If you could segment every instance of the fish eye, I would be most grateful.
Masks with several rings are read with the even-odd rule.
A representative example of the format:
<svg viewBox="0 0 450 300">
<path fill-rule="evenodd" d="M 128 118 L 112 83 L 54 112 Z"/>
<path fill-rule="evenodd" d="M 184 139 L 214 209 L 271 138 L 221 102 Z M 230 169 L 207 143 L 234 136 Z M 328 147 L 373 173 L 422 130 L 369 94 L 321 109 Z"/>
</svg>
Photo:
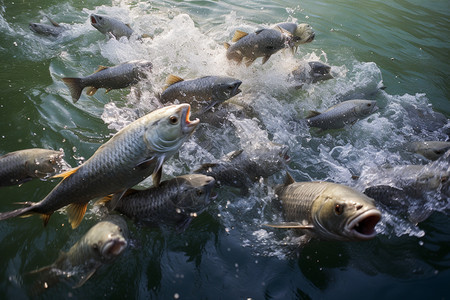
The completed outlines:
<svg viewBox="0 0 450 300">
<path fill-rule="evenodd" d="M 370 103 L 366 105 L 368 106 L 369 107 L 373 104 Z"/>
<path fill-rule="evenodd" d="M 175 125 L 177 124 L 179 120 L 177 116 L 173 115 L 174 116 L 170 116 L 169 120 L 170 124 Z"/>
<path fill-rule="evenodd" d="M 99 15 L 99 20 L 102 20 L 104 18 L 100 16 Z"/>
<path fill-rule="evenodd" d="M 336 204 L 334 210 L 336 215 L 340 215 L 342 214 L 344 210 L 344 206 L 339 204 Z"/>
</svg>

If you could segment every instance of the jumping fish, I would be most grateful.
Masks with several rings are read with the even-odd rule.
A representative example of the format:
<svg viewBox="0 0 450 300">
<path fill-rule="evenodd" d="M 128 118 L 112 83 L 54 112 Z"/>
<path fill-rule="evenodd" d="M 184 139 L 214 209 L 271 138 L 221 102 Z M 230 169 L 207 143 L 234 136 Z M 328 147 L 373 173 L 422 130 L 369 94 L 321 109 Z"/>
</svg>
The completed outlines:
<svg viewBox="0 0 450 300">
<path fill-rule="evenodd" d="M 313 41 L 315 37 L 315 33 L 311 26 L 309 24 L 303 23 L 299 24 L 288 22 L 284 23 L 282 23 L 275 25 L 275 28 L 278 27 L 285 29 L 293 35 L 293 45 L 291 48 L 294 54 L 297 51 L 298 47 L 302 44 L 309 43 Z"/>
<path fill-rule="evenodd" d="M 330 66 L 319 61 L 311 61 L 306 64 L 301 65 L 291 72 L 290 80 L 294 81 L 296 84 L 296 88 L 301 88 L 305 84 L 309 84 L 330 79 L 334 77 L 330 74 L 331 68 Z"/>
<path fill-rule="evenodd" d="M 57 37 L 63 32 L 69 29 L 65 26 L 63 26 L 51 19 L 52 18 L 46 17 L 50 21 L 51 25 L 49 25 L 41 23 L 31 23 L 29 24 L 29 28 L 34 32 L 41 35 Z"/>
<path fill-rule="evenodd" d="M 374 204 L 374 200 L 359 192 L 351 188 L 344 185 L 328 182 L 296 182 L 288 173 L 285 183 L 276 187 L 275 192 L 282 205 L 284 216 L 286 222 L 278 224 L 265 224 L 268 226 L 278 228 L 292 228 L 299 229 L 308 235 L 327 240 L 367 240 L 376 237 L 375 225 L 381 220 L 381 214 Z"/>
<path fill-rule="evenodd" d="M 102 33 L 114 38 L 119 39 L 124 36 L 128 38 L 133 34 L 133 31 L 129 25 L 122 22 L 113 18 L 103 15 L 95 14 L 91 14 L 90 17 L 91 25 L 95 28 Z"/>
<path fill-rule="evenodd" d="M 72 78 L 66 77 L 62 79 L 69 89 L 74 103 L 76 103 L 80 97 L 83 89 L 86 87 L 90 87 L 87 91 L 87 95 L 91 96 L 95 94 L 99 88 L 105 88 L 108 92 L 113 89 L 117 89 L 124 88 L 137 83 L 142 79 L 146 77 L 148 72 L 150 72 L 152 68 L 152 63 L 145 60 L 137 60 L 124 63 L 111 67 L 100 66 L 98 70 L 91 75 L 79 78 Z"/>
<path fill-rule="evenodd" d="M 324 130 L 342 128 L 348 124 L 354 124 L 360 119 L 364 118 L 375 112 L 378 108 L 375 100 L 362 100 L 357 99 L 353 100 L 347 100 L 331 107 L 322 113 L 314 111 L 311 111 L 306 118 L 307 124 L 311 127 L 318 127 Z"/>
<path fill-rule="evenodd" d="M 11 152 L 0 157 L 0 186 L 10 186 L 24 183 L 35 178 L 47 178 L 58 173 L 63 170 L 69 168 L 69 165 L 63 160 L 64 153 L 61 151 L 48 150 L 48 149 L 33 148 Z"/>
<path fill-rule="evenodd" d="M 130 189 L 126 193 L 116 205 L 115 210 L 143 224 L 153 226 L 158 226 L 163 224 L 174 225 L 179 229 L 185 229 L 193 218 L 195 216 L 205 209 L 209 203 L 212 196 L 212 191 L 215 184 L 214 178 L 200 174 L 188 174 L 164 181 L 157 187 L 153 187 L 146 190 L 140 190 Z M 117 195 L 98 200 L 98 204 L 105 203 L 105 206 L 109 208 L 109 201 Z"/>
<path fill-rule="evenodd" d="M 221 76 L 207 76 L 196 79 L 186 81 L 179 77 L 170 74 L 166 82 L 167 85 L 160 97 L 162 103 L 172 102 L 176 100 L 185 103 L 189 103 L 194 111 L 202 113 L 240 93 L 242 91 L 238 88 L 242 83 L 242 81 L 233 78 Z"/>
<path fill-rule="evenodd" d="M 406 144 L 406 150 L 420 154 L 426 158 L 432 160 L 436 160 L 440 157 L 450 149 L 450 141 L 419 141 L 415 142 L 411 142 Z"/>
<path fill-rule="evenodd" d="M 263 57 L 262 64 L 266 63 L 271 56 L 280 50 L 286 48 L 293 46 L 293 37 L 291 33 L 280 27 L 275 28 L 277 29 L 261 29 L 251 34 L 238 30 L 236 31 L 232 41 L 235 44 L 224 43 L 224 45 L 227 50 L 226 55 L 227 59 L 236 61 L 239 65 L 244 60 L 247 67 L 251 65 L 258 57 Z"/>
<path fill-rule="evenodd" d="M 72 228 L 76 228 L 82 220 L 90 200 L 98 197 L 102 197 L 115 193 L 120 194 L 137 184 L 152 174 L 155 187 L 159 184 L 162 172 L 162 166 L 165 160 L 175 154 L 187 138 L 192 134 L 199 122 L 198 118 L 193 121 L 189 121 L 190 107 L 188 103 L 160 108 L 144 116 L 125 127 L 104 144 L 84 163 L 80 166 L 55 176 L 65 178 L 41 201 L 36 203 L 32 202 L 25 202 L 26 207 L 9 212 L 0 213 L 0 221 L 13 217 L 35 214 L 40 214 L 46 225 L 54 211 L 68 205 L 67 211 Z"/>
<path fill-rule="evenodd" d="M 76 288 L 81 286 L 103 265 L 113 261 L 124 252 L 128 244 L 128 228 L 126 222 L 121 216 L 115 215 L 111 215 L 90 228 L 87 233 L 70 248 L 68 252 L 62 252 L 54 263 L 28 273 L 25 275 L 38 275 L 39 279 L 34 284 L 33 293 L 37 293 L 53 286 L 62 280 L 66 280 L 74 275 L 82 279 L 73 287 Z"/>
</svg>

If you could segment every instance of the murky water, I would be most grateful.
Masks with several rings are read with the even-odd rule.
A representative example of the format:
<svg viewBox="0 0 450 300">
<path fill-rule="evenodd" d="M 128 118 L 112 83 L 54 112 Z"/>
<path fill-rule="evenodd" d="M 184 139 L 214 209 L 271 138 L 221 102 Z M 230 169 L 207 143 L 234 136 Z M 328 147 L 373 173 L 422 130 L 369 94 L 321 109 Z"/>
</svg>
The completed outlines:
<svg viewBox="0 0 450 300">
<path fill-rule="evenodd" d="M 209 75 L 230 76 L 242 80 L 242 93 L 232 99 L 252 109 L 245 119 L 232 113 L 227 124 L 219 127 L 203 124 L 164 167 L 164 178 L 185 174 L 232 151 L 243 149 L 251 151 L 272 141 L 290 147 L 287 169 L 297 181 L 325 180 L 346 184 L 361 190 L 366 186 L 351 177 L 370 174 L 368 170 L 389 166 L 430 163 L 424 157 L 405 151 L 405 142 L 425 140 L 448 140 L 450 107 L 448 81 L 449 26 L 450 9 L 446 1 L 361 1 L 353 3 L 346 1 L 263 1 L 177 1 L 151 2 L 98 0 L 82 3 L 78 1 L 0 2 L 0 56 L 2 93 L 0 99 L 0 154 L 31 147 L 64 149 L 68 162 L 74 166 L 88 158 L 115 132 L 132 121 L 160 106 L 157 96 L 162 90 L 169 73 L 188 79 Z M 428 193 L 426 207 L 431 215 L 419 225 L 393 211 L 382 209 L 382 220 L 377 226 L 377 238 L 366 242 L 330 242 L 313 240 L 306 244 L 291 231 L 272 230 L 262 224 L 282 220 L 281 214 L 273 204 L 275 185 L 283 182 L 285 171 L 253 184 L 246 196 L 233 189 L 218 188 L 218 198 L 181 234 L 170 229 L 155 229 L 138 226 L 129 221 L 132 241 L 125 253 L 112 264 L 103 266 L 83 287 L 72 289 L 73 282 L 62 283 L 38 296 L 43 298 L 72 297 L 80 298 L 112 297 L 176 299 L 191 298 L 256 299 L 413 297 L 448 298 L 450 231 L 448 223 L 449 198 L 438 191 Z M 99 218 L 90 206 L 83 222 L 75 231 L 69 228 L 65 211 L 55 213 L 45 229 L 38 217 L 12 219 L 0 222 L 1 260 L 0 295 L 4 298 L 28 298 L 31 283 L 25 273 L 52 263 L 61 251 L 67 251 Z M 230 41 L 235 30 L 252 31 L 284 21 L 307 22 L 315 29 L 316 37 L 312 43 L 301 46 L 298 54 L 277 53 L 264 65 L 258 60 L 249 68 L 232 64 L 226 59 L 223 43 Z M 136 59 L 151 60 L 154 67 L 148 79 L 131 88 L 106 92 L 100 89 L 93 97 L 84 95 L 75 105 L 61 78 L 91 74 L 101 65 L 109 66 Z M 355 98 L 376 100 L 380 110 L 344 130 L 321 131 L 309 128 L 302 120 L 310 110 L 322 111 L 339 102 Z M 2 212 L 17 208 L 15 202 L 39 201 L 53 188 L 56 182 L 33 181 L 18 187 L 1 188 Z M 137 34 L 151 34 L 154 39 L 108 39 L 91 26 L 88 18 L 91 13 L 105 14 L 130 24 Z M 288 74 L 298 66 L 313 59 L 330 64 L 333 79 L 296 89 Z M 29 30 L 28 22 L 48 22 L 45 15 L 70 28 L 56 39 L 39 36 Z M 140 185 L 149 186 L 151 182 L 147 180 Z"/>
</svg>

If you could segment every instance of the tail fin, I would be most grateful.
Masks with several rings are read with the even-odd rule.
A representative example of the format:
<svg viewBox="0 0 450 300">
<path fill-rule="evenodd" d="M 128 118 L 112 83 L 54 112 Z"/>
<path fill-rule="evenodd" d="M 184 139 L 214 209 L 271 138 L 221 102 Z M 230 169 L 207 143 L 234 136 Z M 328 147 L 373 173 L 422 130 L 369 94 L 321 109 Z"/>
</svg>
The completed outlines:
<svg viewBox="0 0 450 300">
<path fill-rule="evenodd" d="M 71 78 L 65 77 L 67 78 L 62 78 L 62 79 L 69 89 L 70 92 L 72 97 L 73 102 L 76 103 L 80 97 L 83 89 L 84 87 L 82 84 L 82 79 L 80 78 Z"/>
<path fill-rule="evenodd" d="M 9 212 L 0 213 L 0 221 L 19 216 L 29 215 L 32 211 L 34 207 L 34 205 L 30 203 L 25 203 L 26 205 L 30 205 L 29 206 L 11 211 Z"/>
</svg>

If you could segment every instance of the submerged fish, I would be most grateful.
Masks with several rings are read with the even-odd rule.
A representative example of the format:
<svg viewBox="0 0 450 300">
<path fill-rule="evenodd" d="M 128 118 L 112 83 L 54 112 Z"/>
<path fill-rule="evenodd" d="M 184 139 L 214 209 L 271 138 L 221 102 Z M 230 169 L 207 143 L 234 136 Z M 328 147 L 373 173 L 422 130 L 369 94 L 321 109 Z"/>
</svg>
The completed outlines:
<svg viewBox="0 0 450 300">
<path fill-rule="evenodd" d="M 60 35 L 60 34 L 69 29 L 65 26 L 63 26 L 52 20 L 51 18 L 47 17 L 51 24 L 51 25 L 44 24 L 40 23 L 31 23 L 29 24 L 29 28 L 35 33 L 47 36 L 52 36 L 56 37 Z"/>
<path fill-rule="evenodd" d="M 299 229 L 308 235 L 327 240 L 367 240 L 376 237 L 375 225 L 381 220 L 381 213 L 376 208 L 372 199 L 361 193 L 349 187 L 339 184 L 327 182 L 295 182 L 291 176 L 287 173 L 287 178 L 285 183 L 276 187 L 275 192 L 282 205 L 284 216 L 286 222 L 278 224 L 267 224 L 267 226 L 278 228 L 292 228 Z"/>
<path fill-rule="evenodd" d="M 102 33 L 114 38 L 119 39 L 124 36 L 128 38 L 133 34 L 133 31 L 129 25 L 122 22 L 113 18 L 107 16 L 95 14 L 91 14 L 90 17 L 91 25 L 95 28 Z"/>
<path fill-rule="evenodd" d="M 111 262 L 124 252 L 128 244 L 128 228 L 124 219 L 117 215 L 112 215 L 99 222 L 89 229 L 89 231 L 66 252 L 62 252 L 54 263 L 29 273 L 26 275 L 39 275 L 39 279 L 35 282 L 33 292 L 36 293 L 43 291 L 62 280 L 66 280 L 73 276 L 82 278 L 73 288 L 82 286 L 96 271 L 100 267 L 105 264 Z"/>
<path fill-rule="evenodd" d="M 299 46 L 299 45 L 312 42 L 313 41 L 315 37 L 315 33 L 311 26 L 309 24 L 303 23 L 299 24 L 287 22 L 286 23 L 282 23 L 275 25 L 275 27 L 279 27 L 284 29 L 291 33 L 293 36 L 293 45 L 291 48 L 295 54 L 295 52 L 296 52 Z"/>
<path fill-rule="evenodd" d="M 419 141 L 415 142 L 411 142 L 406 144 L 406 150 L 420 154 L 426 158 L 430 160 L 436 160 L 440 157 L 450 149 L 450 141 Z"/>
<path fill-rule="evenodd" d="M 306 64 L 301 65 L 293 71 L 292 70 L 290 79 L 297 83 L 296 88 L 301 88 L 305 84 L 309 84 L 330 79 L 334 77 L 330 74 L 331 68 L 330 66 L 319 61 L 311 61 Z"/>
<path fill-rule="evenodd" d="M 266 63 L 271 56 L 282 49 L 293 46 L 293 38 L 292 34 L 278 26 L 276 29 L 260 29 L 253 33 L 249 34 L 245 32 L 237 30 L 232 40 L 233 44 L 224 43 L 224 45 L 227 50 L 226 55 L 227 59 L 236 61 L 239 65 L 243 60 L 248 68 L 258 57 L 263 57 L 262 64 Z"/>
<path fill-rule="evenodd" d="M 201 113 L 207 111 L 212 107 L 223 102 L 240 93 L 242 91 L 238 88 L 242 83 L 242 81 L 233 78 L 221 76 L 208 76 L 186 81 L 179 77 L 172 75 L 170 75 L 166 81 L 167 85 L 166 89 L 161 94 L 160 99 L 162 103 L 172 102 L 176 100 L 191 104 L 192 110 Z"/>
<path fill-rule="evenodd" d="M 311 127 L 317 127 L 324 130 L 331 129 L 338 129 L 343 127 L 348 124 L 354 124 L 360 119 L 364 118 L 375 112 L 378 108 L 375 100 L 347 100 L 331 107 L 322 113 L 313 111 L 306 117 L 307 124 Z"/>
<path fill-rule="evenodd" d="M 33 149 L 28 149 L 11 152 L 0 157 L 0 186 L 7 186 L 25 183 L 26 182 L 35 178 L 47 178 L 60 172 L 60 171 L 69 167 L 67 163 L 63 160 L 64 154 L 62 151 L 58 151 L 35 148 Z"/>
<path fill-rule="evenodd" d="M 72 78 L 66 77 L 62 79 L 69 89 L 73 100 L 76 103 L 80 97 L 83 89 L 86 87 L 90 87 L 87 91 L 87 95 L 91 96 L 95 94 L 99 88 L 105 88 L 108 92 L 113 89 L 117 89 L 124 88 L 137 83 L 142 79 L 146 77 L 148 72 L 150 72 L 152 68 L 152 63 L 145 60 L 137 60 L 124 63 L 111 67 L 100 66 L 98 70 L 91 75 L 80 78 Z"/>
<path fill-rule="evenodd" d="M 199 213 L 209 204 L 213 187 L 215 183 L 214 178 L 200 174 L 190 174 L 181 176 L 161 182 L 159 186 L 144 190 L 128 190 L 117 204 L 115 210 L 139 222 L 153 226 L 157 226 L 164 224 L 176 225 L 180 229 L 185 229 L 195 215 Z M 106 202 L 106 208 L 109 204 L 109 198 L 98 201 L 101 202 Z"/>
<path fill-rule="evenodd" d="M 213 163 L 207 163 L 200 165 L 202 166 L 193 172 L 211 176 L 216 180 L 219 185 L 225 185 L 240 188 L 243 193 L 247 192 L 248 187 L 254 182 L 258 181 L 261 177 L 266 178 L 274 174 L 284 168 L 287 161 L 289 161 L 289 157 L 287 153 L 290 147 L 274 143 L 268 143 L 265 145 L 260 145 L 260 147 L 251 151 L 247 150 L 240 150 L 232 152 L 218 161 Z"/>
<path fill-rule="evenodd" d="M 359 180 L 359 185 L 366 195 L 373 198 L 388 211 L 396 215 L 401 215 L 414 223 L 423 222 L 434 210 L 447 209 L 448 203 L 450 196 L 450 149 L 442 157 L 435 161 L 425 165 L 402 165 L 389 168 L 372 168 L 364 171 Z"/>
<path fill-rule="evenodd" d="M 189 121 L 190 107 L 187 103 L 160 108 L 144 116 L 125 127 L 104 144 L 82 165 L 67 172 L 54 176 L 65 178 L 41 201 L 36 203 L 32 202 L 26 202 L 27 207 L 22 208 L 9 212 L 0 213 L 0 221 L 13 217 L 34 214 L 40 214 L 46 224 L 53 212 L 65 206 L 70 205 L 66 208 L 72 228 L 76 228 L 82 220 L 90 200 L 98 197 L 102 197 L 115 193 L 120 194 L 137 184 L 152 174 L 155 187 L 160 183 L 163 162 L 176 153 L 183 143 L 193 133 L 200 120 Z"/>
</svg>

